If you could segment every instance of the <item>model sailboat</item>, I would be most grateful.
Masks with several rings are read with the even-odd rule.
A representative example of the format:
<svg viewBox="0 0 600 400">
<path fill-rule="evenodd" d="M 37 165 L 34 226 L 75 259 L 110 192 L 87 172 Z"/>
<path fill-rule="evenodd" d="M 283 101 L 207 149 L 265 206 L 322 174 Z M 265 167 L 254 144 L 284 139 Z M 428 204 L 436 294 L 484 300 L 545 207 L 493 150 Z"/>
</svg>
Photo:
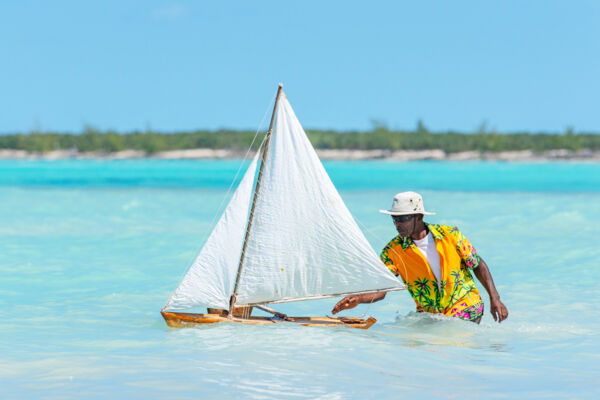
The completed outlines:
<svg viewBox="0 0 600 400">
<path fill-rule="evenodd" d="M 328 176 L 280 86 L 278 90 L 270 126 L 262 147 L 253 160 L 224 212 L 195 261 L 163 309 L 162 314 L 169 326 L 178 327 L 194 324 L 228 321 L 255 324 L 270 324 L 284 321 L 312 326 L 329 326 L 344 325 L 366 329 L 376 322 L 374 318 L 363 319 L 352 317 L 288 317 L 268 308 L 267 304 L 405 289 L 380 260 L 357 225 Z M 274 317 L 250 316 L 252 306 L 273 313 Z M 191 313 L 182 311 L 207 307 L 208 313 Z M 255 178 L 259 156 L 261 161 L 256 185 Z"/>
</svg>

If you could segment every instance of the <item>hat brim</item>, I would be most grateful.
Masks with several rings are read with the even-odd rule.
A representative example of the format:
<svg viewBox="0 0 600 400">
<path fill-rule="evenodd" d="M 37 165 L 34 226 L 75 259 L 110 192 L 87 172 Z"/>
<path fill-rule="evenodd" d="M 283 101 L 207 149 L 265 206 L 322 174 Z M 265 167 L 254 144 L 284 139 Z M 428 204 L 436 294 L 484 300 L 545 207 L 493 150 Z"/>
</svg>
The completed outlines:
<svg viewBox="0 0 600 400">
<path fill-rule="evenodd" d="M 405 212 L 399 211 L 383 210 L 379 210 L 380 213 L 395 216 L 408 215 L 415 214 L 432 215 L 436 215 L 436 213 L 429 212 L 423 211 L 420 212 L 410 211 Z"/>
</svg>

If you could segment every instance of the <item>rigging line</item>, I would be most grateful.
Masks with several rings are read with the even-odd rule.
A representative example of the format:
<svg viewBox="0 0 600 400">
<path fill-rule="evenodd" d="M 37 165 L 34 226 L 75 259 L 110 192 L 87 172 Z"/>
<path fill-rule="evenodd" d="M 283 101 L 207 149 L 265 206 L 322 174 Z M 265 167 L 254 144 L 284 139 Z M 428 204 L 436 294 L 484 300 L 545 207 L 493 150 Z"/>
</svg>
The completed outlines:
<svg viewBox="0 0 600 400">
<path fill-rule="evenodd" d="M 214 225 L 217 217 L 221 214 L 221 209 L 225 201 L 228 197 L 239 174 L 245 162 L 246 161 L 254 143 L 260 132 L 266 117 L 267 116 L 276 95 L 274 95 L 268 105 L 262 117 L 258 127 L 252 140 L 250 145 L 247 150 L 245 155 L 242 160 L 230 185 L 226 193 L 222 199 L 211 222 L 210 227 L 214 230 Z M 264 137 L 259 148 L 259 151 L 265 141 Z"/>
<path fill-rule="evenodd" d="M 228 197 L 239 174 L 244 163 L 248 158 L 249 153 L 258 135 L 258 132 L 254 137 L 236 173 L 226 193 L 223 197 L 213 217 L 209 226 L 214 230 L 216 218 L 222 214 L 222 208 L 225 201 Z M 266 138 L 265 136 L 262 141 L 257 150 L 260 151 L 260 149 L 263 145 Z"/>
<path fill-rule="evenodd" d="M 362 317 L 360 318 L 364 319 L 368 314 L 371 306 L 373 302 L 373 297 L 370 302 L 369 302 L 365 311 Z"/>
<path fill-rule="evenodd" d="M 250 150 L 258 134 L 256 134 L 243 160 L 227 192 L 223 198 L 209 226 L 211 227 L 210 233 L 215 227 L 215 221 L 218 216 L 221 215 L 220 210 L 225 200 L 228 196 L 235 181 L 244 162 L 247 158 Z M 267 137 L 264 137 L 259 147 L 259 151 L 263 145 Z M 189 270 L 181 276 L 180 283 L 184 279 Z M 196 258 L 198 257 L 198 252 L 197 252 L 193 262 L 192 260 L 191 263 L 194 263 Z M 165 306 L 161 311 L 165 309 L 166 305 Z M 172 296 L 175 294 L 173 292 Z"/>
</svg>

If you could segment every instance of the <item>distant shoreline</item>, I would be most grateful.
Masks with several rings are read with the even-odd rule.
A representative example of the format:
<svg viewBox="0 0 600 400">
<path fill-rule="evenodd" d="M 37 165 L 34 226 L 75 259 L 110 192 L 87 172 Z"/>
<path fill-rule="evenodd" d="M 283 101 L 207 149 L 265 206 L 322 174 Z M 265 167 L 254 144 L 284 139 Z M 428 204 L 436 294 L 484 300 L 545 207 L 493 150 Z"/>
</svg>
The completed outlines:
<svg viewBox="0 0 600 400">
<path fill-rule="evenodd" d="M 481 160 L 488 161 L 585 161 L 600 162 L 600 151 L 583 150 L 575 151 L 561 149 L 538 152 L 529 150 L 490 152 L 468 151 L 448 153 L 440 149 L 422 150 L 364 150 L 342 149 L 316 149 L 317 153 L 322 160 L 379 160 L 402 161 L 432 160 L 465 161 Z M 58 150 L 42 153 L 8 149 L 0 149 L 0 159 L 29 160 L 95 159 L 108 160 L 143 159 L 186 159 L 190 160 L 199 159 L 237 159 L 244 158 L 246 152 L 225 149 L 196 148 L 192 149 L 165 151 L 153 153 L 137 150 L 126 150 L 115 152 L 81 152 L 77 150 Z M 249 152 L 253 156 L 255 152 Z"/>
</svg>

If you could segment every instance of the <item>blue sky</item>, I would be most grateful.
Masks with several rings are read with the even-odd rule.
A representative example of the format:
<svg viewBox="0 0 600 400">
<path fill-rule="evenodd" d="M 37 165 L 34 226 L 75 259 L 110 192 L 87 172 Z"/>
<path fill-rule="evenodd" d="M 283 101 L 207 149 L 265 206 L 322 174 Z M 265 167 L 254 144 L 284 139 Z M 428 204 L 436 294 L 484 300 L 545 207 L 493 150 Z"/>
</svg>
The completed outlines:
<svg viewBox="0 0 600 400">
<path fill-rule="evenodd" d="M 34 130 L 79 132 L 85 124 L 123 132 L 150 128 L 161 131 L 228 128 L 257 129 L 280 81 L 305 128 L 370 129 L 372 120 L 384 121 L 390 128 L 413 128 L 419 118 L 432 130 L 474 131 L 485 121 L 490 129 L 502 131 L 563 131 L 571 125 L 577 131 L 600 132 L 598 101 L 600 90 L 600 3 L 595 1 L 332 1 L 328 2 L 240 1 L 0 1 L 0 134 Z"/>
</svg>

